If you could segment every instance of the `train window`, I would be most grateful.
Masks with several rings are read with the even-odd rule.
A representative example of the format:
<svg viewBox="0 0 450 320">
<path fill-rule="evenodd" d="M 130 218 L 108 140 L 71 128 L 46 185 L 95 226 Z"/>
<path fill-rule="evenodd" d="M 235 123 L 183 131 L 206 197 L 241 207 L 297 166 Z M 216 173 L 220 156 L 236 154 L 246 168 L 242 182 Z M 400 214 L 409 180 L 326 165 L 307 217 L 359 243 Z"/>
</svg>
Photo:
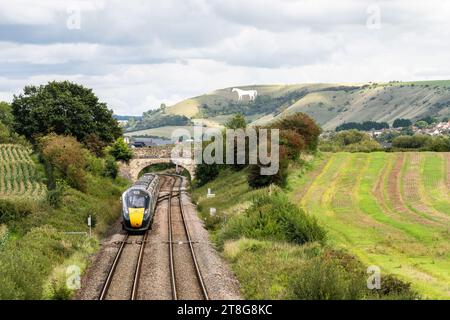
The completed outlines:
<svg viewBox="0 0 450 320">
<path fill-rule="evenodd" d="M 136 194 L 135 194 L 132 193 L 127 196 L 127 204 L 129 208 L 144 208 L 148 207 L 149 203 L 149 197 L 144 195 L 140 193 Z"/>
</svg>

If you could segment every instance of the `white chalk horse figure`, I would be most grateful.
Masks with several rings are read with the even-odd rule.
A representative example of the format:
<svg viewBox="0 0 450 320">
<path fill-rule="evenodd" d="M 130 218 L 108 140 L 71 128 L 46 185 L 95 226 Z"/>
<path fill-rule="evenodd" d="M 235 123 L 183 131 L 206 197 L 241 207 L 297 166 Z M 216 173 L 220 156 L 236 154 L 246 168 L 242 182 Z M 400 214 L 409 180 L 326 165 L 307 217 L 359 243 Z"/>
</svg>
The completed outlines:
<svg viewBox="0 0 450 320">
<path fill-rule="evenodd" d="M 256 98 L 257 94 L 257 90 L 243 90 L 238 88 L 234 88 L 233 87 L 232 92 L 237 92 L 238 94 L 238 101 L 242 101 L 244 96 L 248 96 L 249 97 L 249 101 L 254 101 Z"/>
</svg>

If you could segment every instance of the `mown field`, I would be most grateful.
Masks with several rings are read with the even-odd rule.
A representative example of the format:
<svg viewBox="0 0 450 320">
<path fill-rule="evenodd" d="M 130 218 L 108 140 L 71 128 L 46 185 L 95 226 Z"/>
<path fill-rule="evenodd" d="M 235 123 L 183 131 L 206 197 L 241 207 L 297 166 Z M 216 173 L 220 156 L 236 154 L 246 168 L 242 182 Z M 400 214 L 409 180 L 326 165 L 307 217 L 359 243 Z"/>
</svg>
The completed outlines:
<svg viewBox="0 0 450 320">
<path fill-rule="evenodd" d="M 329 233 L 329 241 L 337 246 L 343 247 L 354 254 L 367 265 L 377 265 L 381 267 L 382 272 L 394 274 L 407 281 L 426 298 L 450 298 L 450 153 L 345 153 L 323 154 L 313 161 L 311 170 L 304 174 L 299 171 L 290 175 L 288 186 L 291 199 L 308 213 L 317 217 L 326 227 Z"/>
<path fill-rule="evenodd" d="M 41 198 L 45 193 L 45 185 L 39 182 L 39 178 L 34 163 L 31 158 L 31 151 L 21 145 L 3 144 L 0 147 L 0 197 L 26 197 Z"/>
</svg>

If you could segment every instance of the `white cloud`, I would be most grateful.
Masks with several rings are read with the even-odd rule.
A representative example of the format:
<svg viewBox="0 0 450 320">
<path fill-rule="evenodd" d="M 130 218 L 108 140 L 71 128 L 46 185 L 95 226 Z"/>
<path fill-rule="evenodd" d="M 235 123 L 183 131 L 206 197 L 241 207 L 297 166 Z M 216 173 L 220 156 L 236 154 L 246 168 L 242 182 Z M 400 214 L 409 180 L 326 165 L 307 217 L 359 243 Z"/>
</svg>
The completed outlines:
<svg viewBox="0 0 450 320">
<path fill-rule="evenodd" d="M 327 82 L 353 82 L 450 78 L 450 62 L 447 55 L 450 49 L 448 38 L 450 31 L 450 3 L 442 0 L 420 1 L 392 0 L 375 1 L 359 0 L 328 1 L 322 0 L 239 0 L 217 1 L 195 0 L 180 0 L 154 1 L 132 0 L 60 1 L 56 0 L 28 1 L 0 1 L 0 99 L 10 99 L 27 84 L 42 84 L 50 80 L 72 80 L 90 87 L 118 113 L 138 114 L 162 103 L 170 104 L 185 98 L 228 86 L 262 83 Z M 369 30 L 366 26 L 368 5 L 376 5 L 380 8 L 381 26 L 380 30 Z M 67 9 L 75 4 L 81 8 L 81 30 L 69 30 L 65 24 L 69 15 Z"/>
</svg>

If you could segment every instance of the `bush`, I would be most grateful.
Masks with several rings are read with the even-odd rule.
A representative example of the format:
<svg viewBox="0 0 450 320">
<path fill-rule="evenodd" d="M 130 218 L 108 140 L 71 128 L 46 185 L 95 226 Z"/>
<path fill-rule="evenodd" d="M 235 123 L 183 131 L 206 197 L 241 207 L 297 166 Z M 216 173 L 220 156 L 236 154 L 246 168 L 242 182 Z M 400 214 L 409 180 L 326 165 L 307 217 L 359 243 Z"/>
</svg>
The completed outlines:
<svg viewBox="0 0 450 320">
<path fill-rule="evenodd" d="M 336 127 L 335 131 L 339 132 L 337 131 L 351 130 L 353 129 L 363 131 L 380 130 L 382 129 L 389 128 L 389 124 L 385 122 L 367 121 L 361 123 L 353 122 L 344 123 Z"/>
<path fill-rule="evenodd" d="M 426 144 L 430 142 L 431 137 L 426 135 L 416 134 L 418 135 L 410 136 L 400 136 L 394 139 L 391 145 L 395 148 L 415 149 L 419 149 L 425 147 Z"/>
<path fill-rule="evenodd" d="M 72 187 L 81 191 L 84 191 L 86 187 L 86 175 L 85 170 L 87 166 L 87 152 L 79 142 L 75 138 L 68 136 L 60 136 L 55 134 L 51 134 L 39 139 L 39 148 L 44 159 L 46 161 L 52 166 L 51 171 L 54 176 L 53 179 L 57 179 L 60 178 L 64 180 Z"/>
<path fill-rule="evenodd" d="M 64 196 L 64 192 L 66 188 L 66 183 L 65 185 L 64 181 L 58 180 L 54 189 L 49 189 L 47 190 L 46 199 L 47 203 L 54 208 L 58 208 L 61 206 L 63 197 Z"/>
<path fill-rule="evenodd" d="M 116 162 L 114 158 L 110 156 L 106 158 L 105 163 L 103 175 L 106 177 L 108 177 L 114 179 L 117 177 L 118 173 L 118 167 Z"/>
<path fill-rule="evenodd" d="M 11 221 L 17 221 L 33 213 L 34 209 L 33 205 L 25 200 L 21 201 L 17 200 L 12 200 L 0 199 L 0 224 L 7 223 Z"/>
<path fill-rule="evenodd" d="M 270 128 L 274 128 L 282 130 L 291 130 L 297 133 L 302 139 L 305 147 L 312 151 L 316 151 L 318 146 L 319 136 L 322 130 L 311 117 L 303 113 L 299 112 L 282 118 L 276 122 L 271 125 Z"/>
<path fill-rule="evenodd" d="M 113 145 L 107 148 L 107 152 L 118 161 L 122 161 L 127 163 L 132 159 L 133 155 L 133 153 L 131 149 L 125 142 L 123 138 L 118 138 L 113 144 Z"/>
<path fill-rule="evenodd" d="M 396 119 L 395 119 L 393 123 L 393 128 L 395 128 L 408 127 L 412 125 L 412 124 L 411 120 L 407 119 L 400 118 Z"/>
<path fill-rule="evenodd" d="M 321 141 L 320 148 L 321 151 L 336 152 L 340 151 L 357 152 L 367 152 L 378 151 L 382 149 L 381 145 L 371 137 L 368 133 L 352 129 L 353 130 L 341 131 L 333 134 L 327 139 Z"/>
<path fill-rule="evenodd" d="M 285 241 L 297 244 L 316 241 L 325 241 L 326 233 L 324 229 L 319 226 L 315 218 L 307 215 L 305 212 L 290 202 L 287 196 L 278 189 L 274 189 L 273 194 L 262 194 L 255 197 L 251 206 L 243 214 L 234 216 L 218 234 L 219 245 L 223 245 L 224 241 L 230 239 L 237 239 L 243 237 L 261 240 L 272 240 Z"/>
<path fill-rule="evenodd" d="M 48 226 L 41 226 L 43 227 L 34 228 L 19 241 L 9 241 L 0 252 L 0 293 L 0 299 L 41 299 L 43 290 L 43 285 L 54 265 L 63 261 L 63 259 L 69 257 L 74 251 L 72 246 L 68 245 L 68 241 L 64 239 L 62 235 L 53 228 Z"/>
<path fill-rule="evenodd" d="M 218 175 L 220 171 L 220 165 L 216 164 L 209 164 L 201 163 L 203 164 L 198 164 L 195 169 L 195 184 L 198 188 L 209 182 L 215 179 Z"/>
<path fill-rule="evenodd" d="M 291 284 L 293 293 L 295 299 L 308 300 L 337 300 L 350 299 L 354 300 L 363 298 L 365 294 L 365 279 L 361 275 L 349 272 L 335 260 L 322 256 L 312 258 L 312 259 L 306 262 L 305 266 L 301 268 L 295 276 Z"/>
</svg>

